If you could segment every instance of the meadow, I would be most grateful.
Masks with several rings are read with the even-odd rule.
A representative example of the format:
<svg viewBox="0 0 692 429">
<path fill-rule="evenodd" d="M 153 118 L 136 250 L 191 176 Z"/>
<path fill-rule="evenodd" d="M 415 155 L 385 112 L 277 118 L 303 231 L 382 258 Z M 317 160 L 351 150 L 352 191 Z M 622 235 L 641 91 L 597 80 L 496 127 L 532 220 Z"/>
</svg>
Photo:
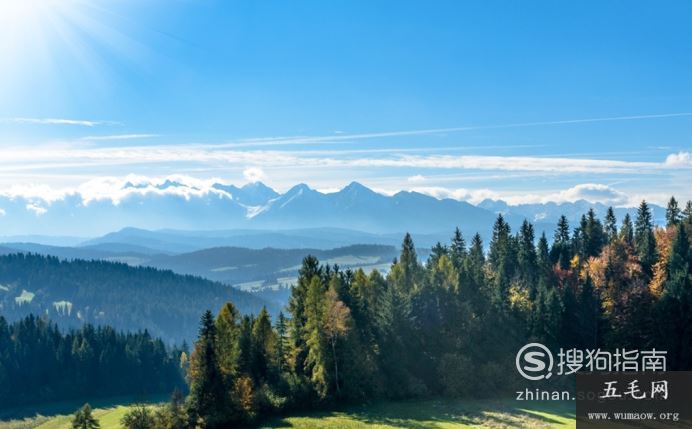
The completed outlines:
<svg viewBox="0 0 692 429">
<path fill-rule="evenodd" d="M 574 404 L 533 402 L 519 403 L 515 401 L 487 401 L 441 399 L 437 400 L 390 402 L 383 402 L 347 408 L 338 411 L 322 412 L 310 412 L 268 420 L 257 427 L 265 429 L 291 428 L 296 429 L 458 429 L 474 427 L 495 428 L 553 428 L 570 429 L 576 427 L 574 416 Z M 42 416 L 19 420 L 0 422 L 0 429 L 71 429 L 71 415 L 61 414 L 49 417 Z M 94 415 L 99 419 L 102 429 L 121 429 L 120 420 L 130 407 L 126 405 L 113 405 L 95 409 Z"/>
</svg>

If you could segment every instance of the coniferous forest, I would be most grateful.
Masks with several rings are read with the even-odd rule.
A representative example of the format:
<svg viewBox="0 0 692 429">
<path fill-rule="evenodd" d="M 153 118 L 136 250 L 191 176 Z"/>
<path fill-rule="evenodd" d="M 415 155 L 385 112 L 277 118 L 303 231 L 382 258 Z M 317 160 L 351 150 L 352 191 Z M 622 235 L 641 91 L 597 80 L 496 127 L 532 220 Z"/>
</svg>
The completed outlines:
<svg viewBox="0 0 692 429">
<path fill-rule="evenodd" d="M 690 235 L 692 231 L 692 202 L 682 211 L 673 197 L 668 204 L 665 227 L 655 227 L 647 202 L 642 202 L 634 219 L 626 216 L 618 222 L 611 208 L 601 221 L 591 209 L 574 227 L 561 217 L 550 245 L 547 236 L 535 237 L 532 225 L 526 220 L 515 233 L 499 214 L 487 249 L 478 234 L 468 242 L 457 229 L 449 244 L 437 244 L 425 264 L 420 264 L 410 234 L 404 238 L 400 254 L 387 274 L 343 271 L 338 267 L 321 265 L 313 256 L 305 257 L 288 306 L 288 314 L 272 322 L 266 310 L 255 316 L 241 316 L 231 302 L 223 306 L 216 317 L 208 311 L 202 317 L 198 339 L 191 354 L 188 376 L 187 422 L 192 427 L 216 428 L 253 421 L 269 414 L 299 408 L 328 406 L 337 402 L 444 395 L 479 398 L 507 394 L 515 387 L 514 357 L 518 348 L 530 341 L 538 341 L 552 348 L 612 349 L 667 350 L 668 370 L 692 369 L 692 299 Z"/>
<path fill-rule="evenodd" d="M 578 225 L 570 225 L 564 216 L 559 220 L 553 237 L 537 236 L 528 220 L 515 232 L 499 214 L 487 245 L 478 234 L 467 240 L 457 228 L 448 244 L 437 243 L 426 262 L 419 261 L 411 235 L 405 235 L 400 252 L 387 273 L 342 270 L 337 266 L 321 264 L 314 256 L 306 256 L 286 309 L 273 320 L 266 308 L 255 315 L 243 315 L 231 301 L 223 305 L 215 316 L 210 310 L 202 314 L 198 338 L 189 354 L 184 347 L 169 349 L 145 332 L 124 335 L 109 328 L 87 326 L 65 333 L 46 320 L 31 316 L 9 325 L 0 317 L 0 400 L 18 403 L 71 397 L 171 391 L 186 377 L 188 397 L 174 396 L 172 403 L 153 414 L 145 408 L 135 408 L 126 418 L 144 428 L 218 428 L 254 423 L 267 416 L 307 408 L 323 408 L 345 403 L 360 403 L 375 400 L 442 396 L 479 398 L 508 396 L 518 385 L 513 359 L 518 349 L 529 341 L 538 341 L 552 348 L 667 350 L 668 370 L 692 370 L 692 298 L 691 265 L 692 201 L 682 209 L 672 197 L 667 207 L 666 226 L 655 226 L 647 203 L 642 201 L 635 218 L 616 219 L 612 209 L 600 220 L 592 210 L 582 216 Z"/>
<path fill-rule="evenodd" d="M 152 338 L 148 332 L 120 333 L 109 327 L 95 327 L 90 324 L 63 334 L 55 324 L 43 318 L 29 316 L 10 324 L 0 315 L 0 402 L 3 408 L 20 405 L 60 400 L 105 397 L 127 394 L 142 395 L 167 392 L 183 387 L 179 363 L 182 350 L 174 348 L 169 350 L 161 340 Z"/>
</svg>

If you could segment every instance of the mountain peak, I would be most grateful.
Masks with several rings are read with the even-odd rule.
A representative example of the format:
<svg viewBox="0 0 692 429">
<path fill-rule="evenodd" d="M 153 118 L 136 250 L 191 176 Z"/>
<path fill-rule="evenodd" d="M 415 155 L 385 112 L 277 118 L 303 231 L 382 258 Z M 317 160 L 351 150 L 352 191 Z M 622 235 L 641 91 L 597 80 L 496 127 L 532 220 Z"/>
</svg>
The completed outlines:
<svg viewBox="0 0 692 429">
<path fill-rule="evenodd" d="M 270 187 L 266 185 L 262 182 L 261 181 L 258 181 L 254 182 L 250 182 L 244 185 L 241 189 L 247 191 L 256 191 L 254 192 L 261 191 L 268 191 L 271 193 L 276 194 L 276 192 Z"/>
<path fill-rule="evenodd" d="M 353 181 L 350 183 L 339 192 L 367 192 L 369 193 L 374 192 L 369 188 L 356 181 Z"/>
<path fill-rule="evenodd" d="M 284 195 L 290 195 L 303 192 L 308 192 L 313 190 L 306 184 L 304 183 L 300 183 L 290 188 Z"/>
</svg>

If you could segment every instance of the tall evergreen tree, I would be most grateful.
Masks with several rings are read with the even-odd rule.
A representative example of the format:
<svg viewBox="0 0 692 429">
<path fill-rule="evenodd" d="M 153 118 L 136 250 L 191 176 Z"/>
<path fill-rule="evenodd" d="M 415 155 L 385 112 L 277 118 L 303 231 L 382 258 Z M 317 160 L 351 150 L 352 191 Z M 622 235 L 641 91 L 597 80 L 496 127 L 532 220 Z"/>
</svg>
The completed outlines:
<svg viewBox="0 0 692 429">
<path fill-rule="evenodd" d="M 275 367 L 276 346 L 277 340 L 276 335 L 272 328 L 270 317 L 265 307 L 263 307 L 253 324 L 252 330 L 251 363 L 251 373 L 255 382 L 260 383 L 268 381 L 276 376 L 274 371 Z"/>
<path fill-rule="evenodd" d="M 518 239 L 518 268 L 523 286 L 527 288 L 534 293 L 537 279 L 538 269 L 538 264 L 536 251 L 534 243 L 535 238 L 533 225 L 526 220 L 524 220 L 520 229 Z"/>
<path fill-rule="evenodd" d="M 634 245 L 634 228 L 629 213 L 626 213 L 623 219 L 623 222 L 620 231 L 620 237 L 627 245 L 632 246 Z"/>
<path fill-rule="evenodd" d="M 216 320 L 218 359 L 220 369 L 226 379 L 226 384 L 231 385 L 233 377 L 237 375 L 240 350 L 239 345 L 240 330 L 239 326 L 241 317 L 240 313 L 232 303 L 228 302 L 221 308 Z"/>
<path fill-rule="evenodd" d="M 276 326 L 277 337 L 276 360 L 278 366 L 279 372 L 283 372 L 288 369 L 287 362 L 287 358 L 290 345 L 288 334 L 288 322 L 283 312 L 280 312 L 277 319 Z"/>
<path fill-rule="evenodd" d="M 608 209 L 605 217 L 604 230 L 606 242 L 609 243 L 616 239 L 618 235 L 617 226 L 617 222 L 612 205 Z"/>
<path fill-rule="evenodd" d="M 567 270 L 570 266 L 572 256 L 569 224 L 566 216 L 562 215 L 558 221 L 551 250 L 551 256 L 553 263 L 557 263 L 562 270 Z"/>
<path fill-rule="evenodd" d="M 666 211 L 666 218 L 667 226 L 673 226 L 678 224 L 681 218 L 681 211 L 678 205 L 677 200 L 673 197 L 671 197 L 668 203 Z"/>
<path fill-rule="evenodd" d="M 72 429 L 100 429 L 100 422 L 93 416 L 92 407 L 87 403 L 75 413 L 72 422 Z"/>
<path fill-rule="evenodd" d="M 653 231 L 653 217 L 650 209 L 646 201 L 642 201 L 638 209 L 637 216 L 635 223 L 634 238 L 638 256 L 643 270 L 645 274 L 650 277 L 652 274 L 652 269 L 656 259 L 656 243 Z"/>
<path fill-rule="evenodd" d="M 406 233 L 403 241 L 398 264 L 401 268 L 402 272 L 401 286 L 404 291 L 411 291 L 415 289 L 417 280 L 419 273 L 419 266 L 418 259 L 414 243 L 410 234 Z"/>
<path fill-rule="evenodd" d="M 458 270 L 462 267 L 463 261 L 467 254 L 467 252 L 465 240 L 459 228 L 457 227 L 452 238 L 450 250 L 450 255 L 452 262 Z"/>
<path fill-rule="evenodd" d="M 199 336 L 191 359 L 190 372 L 190 393 L 189 398 L 190 414 L 198 425 L 206 429 L 214 429 L 223 427 L 228 411 L 223 378 L 218 362 L 217 349 L 216 326 L 211 311 L 206 311 L 202 317 Z"/>
</svg>

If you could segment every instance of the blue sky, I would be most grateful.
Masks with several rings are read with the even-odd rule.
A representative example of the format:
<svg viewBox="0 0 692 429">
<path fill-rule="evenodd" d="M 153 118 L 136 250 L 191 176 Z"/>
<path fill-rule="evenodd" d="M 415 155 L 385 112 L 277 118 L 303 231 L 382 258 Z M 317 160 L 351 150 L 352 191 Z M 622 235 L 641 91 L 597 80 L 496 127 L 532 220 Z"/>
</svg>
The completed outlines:
<svg viewBox="0 0 692 429">
<path fill-rule="evenodd" d="M 160 179 L 172 175 L 239 183 L 260 179 L 281 191 L 301 181 L 319 189 L 332 190 L 356 180 L 384 192 L 413 188 L 434 195 L 477 201 L 486 197 L 524 202 L 586 198 L 622 205 L 644 198 L 662 203 L 672 192 L 681 199 L 692 199 L 690 150 L 692 137 L 692 33 L 689 23 L 690 2 L 648 2 L 340 1 L 244 2 L 222 1 L 101 1 L 3 0 L 0 6 L 0 192 L 40 194 L 97 183 L 105 177 L 143 176 Z"/>
</svg>

